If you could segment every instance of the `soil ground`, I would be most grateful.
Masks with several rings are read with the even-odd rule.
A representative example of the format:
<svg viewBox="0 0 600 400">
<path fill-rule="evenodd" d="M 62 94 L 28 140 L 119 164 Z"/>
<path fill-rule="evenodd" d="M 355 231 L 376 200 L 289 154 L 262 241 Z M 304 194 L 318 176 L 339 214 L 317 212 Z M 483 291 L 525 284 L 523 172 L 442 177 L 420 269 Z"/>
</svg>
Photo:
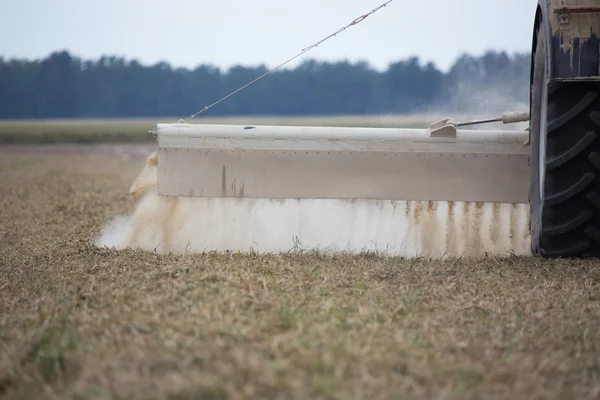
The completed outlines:
<svg viewBox="0 0 600 400">
<path fill-rule="evenodd" d="M 134 250 L 118 251 L 96 248 L 92 242 L 108 219 L 133 209 L 126 191 L 154 145 L 153 144 L 0 147 L 0 397 L 15 399 L 111 399 L 258 399 L 600 399 L 600 263 L 596 261 L 550 261 L 533 258 L 488 259 L 480 261 L 403 260 L 372 255 L 336 256 L 308 253 L 273 255 L 203 254 L 168 257 Z"/>
</svg>

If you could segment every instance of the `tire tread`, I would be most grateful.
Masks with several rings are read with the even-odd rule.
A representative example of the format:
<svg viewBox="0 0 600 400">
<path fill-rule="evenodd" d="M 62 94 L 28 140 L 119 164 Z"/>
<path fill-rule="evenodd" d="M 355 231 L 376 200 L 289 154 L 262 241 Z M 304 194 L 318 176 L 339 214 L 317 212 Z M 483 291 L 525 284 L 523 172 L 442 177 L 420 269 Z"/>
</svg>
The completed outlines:
<svg viewBox="0 0 600 400">
<path fill-rule="evenodd" d="M 595 178 L 600 176 L 600 88 L 594 83 L 553 82 L 548 95 L 548 116 L 545 184 L 541 215 L 542 224 L 539 240 L 539 248 L 542 255 L 555 258 L 571 257 L 584 258 L 600 256 L 600 180 Z"/>
<path fill-rule="evenodd" d="M 588 91 L 585 95 L 580 101 L 567 111 L 561 114 L 548 123 L 548 134 L 551 134 L 568 123 L 575 118 L 580 114 L 594 102 L 598 96 L 597 92 L 593 91 Z M 555 95 L 559 92 L 558 88 L 552 95 L 557 96 Z"/>
</svg>

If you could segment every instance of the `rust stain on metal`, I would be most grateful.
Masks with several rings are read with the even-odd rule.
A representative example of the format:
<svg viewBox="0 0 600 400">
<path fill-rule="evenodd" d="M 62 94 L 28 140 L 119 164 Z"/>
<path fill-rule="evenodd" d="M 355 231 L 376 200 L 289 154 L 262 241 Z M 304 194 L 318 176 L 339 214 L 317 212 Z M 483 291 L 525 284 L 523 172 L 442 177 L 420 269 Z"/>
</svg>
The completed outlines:
<svg viewBox="0 0 600 400">
<path fill-rule="evenodd" d="M 231 187 L 232 193 L 234 197 L 237 195 L 237 180 L 234 178 L 232 182 Z"/>
<path fill-rule="evenodd" d="M 482 224 L 481 224 L 483 212 L 483 203 L 478 202 L 474 203 L 470 203 L 469 207 L 470 207 L 469 214 L 471 218 L 471 224 L 470 231 L 472 239 L 472 249 L 477 253 L 482 246 L 482 237 L 481 232 Z"/>
<path fill-rule="evenodd" d="M 444 243 L 445 238 L 441 229 L 436 213 L 438 205 L 435 201 L 427 201 L 423 207 L 422 205 L 421 222 L 421 251 L 423 256 L 429 257 L 435 254 L 435 248 L 439 248 L 440 244 Z"/>
<path fill-rule="evenodd" d="M 417 201 L 414 202 L 413 218 L 414 222 L 415 225 L 419 225 L 421 222 L 421 218 L 423 210 L 423 206 L 422 206 L 421 202 Z"/>
<path fill-rule="evenodd" d="M 490 239 L 494 245 L 497 243 L 500 235 L 500 227 L 501 223 L 500 214 L 500 204 L 494 203 L 492 206 L 492 220 L 490 226 Z"/>
<path fill-rule="evenodd" d="M 411 203 L 412 202 L 409 201 L 405 202 L 405 216 L 408 217 L 410 213 L 411 209 Z"/>
<path fill-rule="evenodd" d="M 221 181 L 222 189 L 222 196 L 226 198 L 227 188 L 226 167 L 225 164 L 224 166 L 223 164 L 222 171 Z"/>
<path fill-rule="evenodd" d="M 430 200 L 427 205 L 427 211 L 429 214 L 433 214 L 436 211 L 437 207 L 436 203 L 435 202 Z"/>
<path fill-rule="evenodd" d="M 518 218 L 516 218 L 517 209 L 517 205 L 512 203 L 511 207 L 510 218 L 510 232 L 509 234 L 510 242 L 513 248 L 517 245 L 520 239 L 518 236 Z"/>
<path fill-rule="evenodd" d="M 576 13 L 591 13 L 600 12 L 600 6 L 562 6 L 564 7 L 556 8 L 554 11 L 555 14 L 560 14 L 569 13 L 567 14 Z"/>
<path fill-rule="evenodd" d="M 446 236 L 446 252 L 452 252 L 450 253 L 456 252 L 457 248 L 457 239 L 456 237 L 457 233 L 456 229 L 455 210 L 455 202 L 451 200 L 448 204 L 448 210 L 446 222 L 447 223 Z"/>
<path fill-rule="evenodd" d="M 461 241 L 464 241 L 464 238 L 468 238 L 469 236 L 470 221 L 468 209 L 469 205 L 468 203 L 463 203 L 463 209 L 460 221 L 460 228 L 459 226 L 460 231 L 456 233 L 461 239 Z"/>
<path fill-rule="evenodd" d="M 457 246 L 455 213 L 454 209 L 456 204 L 451 200 L 448 204 L 448 210 L 446 222 L 447 223 L 446 236 L 446 252 L 453 253 L 457 251 Z"/>
</svg>

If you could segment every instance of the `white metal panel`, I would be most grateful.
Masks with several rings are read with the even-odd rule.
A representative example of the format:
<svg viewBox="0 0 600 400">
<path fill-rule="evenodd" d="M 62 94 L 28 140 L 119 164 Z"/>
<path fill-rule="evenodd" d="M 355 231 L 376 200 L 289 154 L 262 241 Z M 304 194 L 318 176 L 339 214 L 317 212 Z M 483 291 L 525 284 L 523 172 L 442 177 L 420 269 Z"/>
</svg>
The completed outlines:
<svg viewBox="0 0 600 400">
<path fill-rule="evenodd" d="M 178 123 L 176 124 L 157 124 L 156 134 L 160 140 L 164 138 L 187 138 L 248 139 L 308 141 L 351 141 L 355 140 L 371 142 L 375 141 L 398 142 L 404 143 L 409 142 L 460 142 L 503 144 L 514 143 L 523 143 L 528 137 L 528 133 L 523 131 L 482 130 L 459 129 L 456 139 L 444 137 L 431 137 L 428 129 L 341 127 L 289 126 L 254 126 L 210 124 L 192 124 Z"/>
<path fill-rule="evenodd" d="M 399 150 L 403 151 L 426 152 L 528 154 L 528 147 L 523 145 L 528 139 L 528 133 L 523 131 L 492 131 L 458 130 L 456 138 L 442 137 L 431 137 L 426 129 L 361 128 L 343 127 L 314 127 L 260 126 L 249 129 L 240 125 L 159 124 L 156 130 L 160 148 L 197 148 L 285 150 L 315 150 L 390 151 Z"/>
<path fill-rule="evenodd" d="M 404 200 L 409 201 L 462 201 L 508 203 L 527 203 L 529 183 L 528 148 L 524 143 L 527 137 L 527 132 L 459 131 L 456 138 L 430 137 L 427 130 L 375 128 L 267 127 L 246 129 L 242 126 L 174 124 L 158 126 L 159 152 L 159 168 L 158 191 L 160 195 L 202 197 L 236 197 L 286 199 L 290 198 Z"/>
</svg>

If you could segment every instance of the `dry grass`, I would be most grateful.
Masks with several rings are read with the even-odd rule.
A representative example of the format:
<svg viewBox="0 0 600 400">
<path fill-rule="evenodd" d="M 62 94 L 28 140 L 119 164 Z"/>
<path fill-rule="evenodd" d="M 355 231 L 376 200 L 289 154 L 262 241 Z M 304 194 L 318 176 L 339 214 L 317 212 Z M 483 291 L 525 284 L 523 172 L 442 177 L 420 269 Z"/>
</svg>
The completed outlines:
<svg viewBox="0 0 600 400">
<path fill-rule="evenodd" d="M 91 119 L 71 120 L 10 120 L 0 121 L 0 144 L 39 144 L 62 143 L 95 143 L 118 142 L 150 142 L 155 140 L 148 132 L 155 127 L 157 123 L 173 123 L 178 121 L 177 117 L 169 118 L 135 119 L 103 119 L 95 120 Z M 426 114 L 428 115 L 417 115 L 395 116 L 391 115 L 371 116 L 273 117 L 256 117 L 196 118 L 190 123 L 225 124 L 287 125 L 304 126 L 343 126 L 417 128 L 425 128 L 435 121 L 449 116 L 443 115 Z"/>
<path fill-rule="evenodd" d="M 597 262 L 494 259 L 478 262 L 385 259 L 372 255 L 331 257 L 318 254 L 162 256 L 140 252 L 97 249 L 89 243 L 108 217 L 126 212 L 131 206 L 124 194 L 142 163 L 86 156 L 3 154 L 0 159 L 0 395 L 6 398 L 129 399 L 237 399 L 248 398 L 313 399 L 600 399 L 600 268 Z"/>
</svg>

